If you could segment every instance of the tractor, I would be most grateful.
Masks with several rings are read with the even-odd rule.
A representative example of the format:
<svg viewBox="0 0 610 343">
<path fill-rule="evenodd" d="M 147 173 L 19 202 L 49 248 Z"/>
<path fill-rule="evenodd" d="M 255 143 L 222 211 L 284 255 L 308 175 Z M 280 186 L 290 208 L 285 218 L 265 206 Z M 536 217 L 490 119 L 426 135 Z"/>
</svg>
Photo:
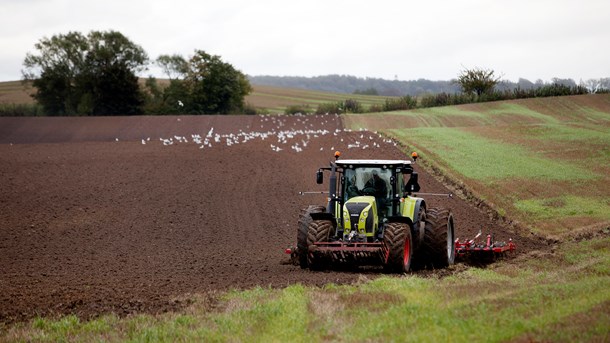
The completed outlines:
<svg viewBox="0 0 610 343">
<path fill-rule="evenodd" d="M 324 173 L 329 173 L 328 201 L 326 205 L 311 205 L 301 211 L 298 222 L 297 247 L 291 251 L 301 268 L 319 270 L 341 264 L 356 266 L 374 265 L 381 266 L 389 273 L 406 273 L 412 269 L 431 268 L 443 268 L 453 264 L 456 254 L 454 239 L 454 223 L 451 210 L 442 208 L 428 208 L 424 199 L 416 196 L 420 189 L 418 174 L 413 167 L 418 155 L 413 154 L 413 160 L 391 160 L 339 159 L 340 153 L 336 152 L 334 161 L 330 162 L 330 166 L 319 168 L 316 173 L 316 184 L 324 184 Z"/>
</svg>

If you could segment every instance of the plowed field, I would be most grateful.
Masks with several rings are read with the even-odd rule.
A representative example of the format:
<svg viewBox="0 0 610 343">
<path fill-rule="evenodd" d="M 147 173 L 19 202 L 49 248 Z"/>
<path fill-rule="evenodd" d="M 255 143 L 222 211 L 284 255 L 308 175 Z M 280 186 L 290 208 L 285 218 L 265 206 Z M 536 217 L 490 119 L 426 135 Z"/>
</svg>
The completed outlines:
<svg viewBox="0 0 610 343">
<path fill-rule="evenodd" d="M 167 311 L 182 307 L 189 294 L 257 286 L 280 287 L 295 283 L 317 285 L 354 282 L 365 272 L 372 278 L 379 273 L 367 270 L 311 272 L 290 264 L 283 250 L 296 240 L 296 222 L 300 209 L 310 204 L 324 204 L 324 195 L 298 196 L 300 190 L 326 190 L 315 183 L 315 170 L 329 163 L 335 150 L 340 150 L 345 158 L 405 159 L 405 155 L 394 144 L 370 132 L 343 131 L 340 116 L 183 116 L 176 117 L 28 118 L 0 118 L 0 322 L 22 321 L 36 316 L 74 313 L 84 318 L 110 312 L 120 314 Z M 513 236 L 522 253 L 536 245 L 535 241 L 515 236 L 480 210 L 458 198 L 428 197 L 428 206 L 450 207 L 454 214 L 458 238 L 471 236 L 481 229 L 494 231 L 501 240 Z M 422 191 L 437 193 L 448 191 L 418 166 Z"/>
</svg>

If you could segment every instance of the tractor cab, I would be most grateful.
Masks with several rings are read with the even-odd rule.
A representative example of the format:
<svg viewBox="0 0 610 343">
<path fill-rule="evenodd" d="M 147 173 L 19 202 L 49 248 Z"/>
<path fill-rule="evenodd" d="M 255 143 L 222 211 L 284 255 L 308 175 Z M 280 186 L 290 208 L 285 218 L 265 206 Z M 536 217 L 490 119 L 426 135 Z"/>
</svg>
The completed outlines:
<svg viewBox="0 0 610 343">
<path fill-rule="evenodd" d="M 335 164 L 340 175 L 340 181 L 337 185 L 337 201 L 334 207 L 336 218 L 341 218 L 338 227 L 343 233 L 343 240 L 358 240 L 368 242 L 372 242 L 381 238 L 383 231 L 383 226 L 392 216 L 401 216 L 401 203 L 406 195 L 405 185 L 415 183 L 417 190 L 420 190 L 416 180 L 410 180 L 413 173 L 411 162 L 406 160 L 337 160 Z"/>
</svg>

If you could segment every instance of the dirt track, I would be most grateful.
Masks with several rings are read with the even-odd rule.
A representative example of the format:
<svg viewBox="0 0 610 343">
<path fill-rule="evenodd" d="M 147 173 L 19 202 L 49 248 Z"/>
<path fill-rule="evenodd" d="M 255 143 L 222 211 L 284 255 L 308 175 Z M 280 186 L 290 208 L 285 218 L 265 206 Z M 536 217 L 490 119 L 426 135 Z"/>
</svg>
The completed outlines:
<svg viewBox="0 0 610 343">
<path fill-rule="evenodd" d="M 296 239 L 296 221 L 300 209 L 308 204 L 324 203 L 324 196 L 297 196 L 300 190 L 326 190 L 315 184 L 315 170 L 332 159 L 332 149 L 342 151 L 344 158 L 370 158 L 405 159 L 404 154 L 393 144 L 370 132 L 343 132 L 339 118 L 334 116 L 313 117 L 211 116 L 182 117 L 32 118 L 0 118 L 0 322 L 21 321 L 35 316 L 73 313 L 85 317 L 106 313 L 160 312 L 180 308 L 184 295 L 231 288 L 246 288 L 258 285 L 279 287 L 295 283 L 316 284 L 353 282 L 359 278 L 360 272 L 309 272 L 289 264 L 283 250 Z M 510 236 L 484 214 L 461 199 L 428 198 L 428 206 L 452 207 L 459 237 L 471 236 L 480 229 L 494 228 L 501 240 Z M 446 192 L 445 188 L 418 167 L 423 192 Z M 521 237 L 514 237 L 522 252 L 535 243 Z M 201 143 L 195 143 L 192 134 L 201 135 Z M 180 142 L 173 136 L 184 136 L 189 142 Z"/>
</svg>

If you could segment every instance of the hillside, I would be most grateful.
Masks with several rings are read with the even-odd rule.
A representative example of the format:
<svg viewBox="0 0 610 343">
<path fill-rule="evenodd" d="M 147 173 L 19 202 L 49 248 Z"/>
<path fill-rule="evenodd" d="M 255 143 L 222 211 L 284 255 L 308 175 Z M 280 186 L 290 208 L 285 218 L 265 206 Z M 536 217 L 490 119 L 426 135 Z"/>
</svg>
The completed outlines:
<svg viewBox="0 0 610 343">
<path fill-rule="evenodd" d="M 459 92 L 459 87 L 451 81 L 434 81 L 423 79 L 407 81 L 392 80 L 388 80 L 377 78 L 362 78 L 346 75 L 327 75 L 323 76 L 310 77 L 288 76 L 249 76 L 249 79 L 253 85 L 263 85 L 287 88 L 291 88 L 304 89 L 335 93 L 352 94 L 357 91 L 361 91 L 373 89 L 383 96 L 401 96 L 408 95 L 415 96 L 430 93 L 434 94 L 443 92 L 452 93 Z"/>
<path fill-rule="evenodd" d="M 449 177 L 467 193 L 484 200 L 500 214 L 516 225 L 533 230 L 537 234 L 558 240 L 580 231 L 610 226 L 610 122 L 610 94 L 601 94 L 517 100 L 432 108 L 364 115 L 352 114 L 344 116 L 345 125 L 354 129 L 364 128 L 383 132 L 404 142 L 407 146 L 420 152 L 433 166 Z"/>
</svg>

